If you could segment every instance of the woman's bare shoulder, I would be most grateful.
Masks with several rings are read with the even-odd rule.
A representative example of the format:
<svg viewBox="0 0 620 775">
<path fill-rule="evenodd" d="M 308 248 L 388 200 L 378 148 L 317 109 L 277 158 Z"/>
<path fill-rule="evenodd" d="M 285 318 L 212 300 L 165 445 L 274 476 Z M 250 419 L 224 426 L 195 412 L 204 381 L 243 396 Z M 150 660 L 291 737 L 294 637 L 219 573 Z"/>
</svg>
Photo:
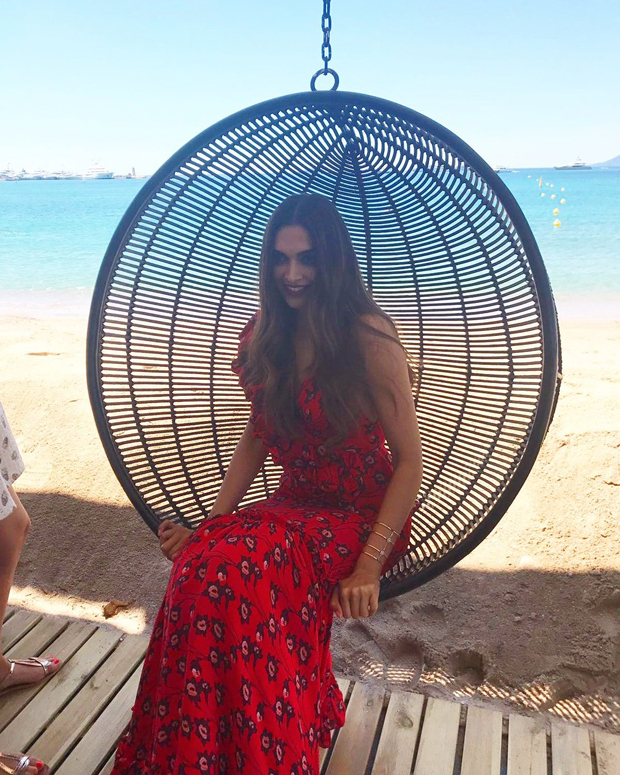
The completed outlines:
<svg viewBox="0 0 620 775">
<path fill-rule="evenodd" d="M 358 317 L 358 322 L 362 325 L 358 325 L 359 333 L 366 334 L 373 339 L 379 339 L 383 337 L 376 337 L 368 328 L 372 328 L 381 333 L 386 334 L 392 337 L 398 337 L 396 329 L 391 321 L 376 313 L 364 313 Z"/>
</svg>

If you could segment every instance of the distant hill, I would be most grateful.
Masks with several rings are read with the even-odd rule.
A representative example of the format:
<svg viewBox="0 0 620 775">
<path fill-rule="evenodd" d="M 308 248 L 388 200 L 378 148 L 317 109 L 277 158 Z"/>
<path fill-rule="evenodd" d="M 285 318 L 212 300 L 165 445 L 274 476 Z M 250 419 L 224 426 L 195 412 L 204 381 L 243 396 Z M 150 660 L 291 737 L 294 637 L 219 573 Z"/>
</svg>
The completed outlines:
<svg viewBox="0 0 620 775">
<path fill-rule="evenodd" d="M 619 155 L 607 161 L 593 164 L 591 166 L 595 168 L 599 168 L 603 167 L 607 168 L 611 167 L 612 168 L 620 168 L 620 155 Z"/>
</svg>

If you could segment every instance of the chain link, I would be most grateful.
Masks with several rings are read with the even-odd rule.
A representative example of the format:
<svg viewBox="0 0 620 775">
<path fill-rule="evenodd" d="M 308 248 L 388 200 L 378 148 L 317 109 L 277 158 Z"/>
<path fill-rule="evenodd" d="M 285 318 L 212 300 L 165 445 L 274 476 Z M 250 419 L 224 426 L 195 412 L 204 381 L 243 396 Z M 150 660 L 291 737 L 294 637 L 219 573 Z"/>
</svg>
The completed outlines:
<svg viewBox="0 0 620 775">
<path fill-rule="evenodd" d="M 323 32 L 323 40 L 321 48 L 321 56 L 323 60 L 323 68 L 315 73 L 311 80 L 311 90 L 316 92 L 316 81 L 319 76 L 331 74 L 335 80 L 330 90 L 337 90 L 339 83 L 339 78 L 337 73 L 327 65 L 332 58 L 332 49 L 330 39 L 330 35 L 332 27 L 332 21 L 330 9 L 331 0 L 323 0 L 323 11 L 321 21 L 321 28 Z"/>
<path fill-rule="evenodd" d="M 323 41 L 321 50 L 321 54 L 324 64 L 324 74 L 327 74 L 328 68 L 328 64 L 332 55 L 332 50 L 330 40 L 330 34 L 332 27 L 332 21 L 330 11 L 330 6 L 331 0 L 323 0 L 323 12 L 321 22 L 321 26 L 323 33 Z"/>
</svg>

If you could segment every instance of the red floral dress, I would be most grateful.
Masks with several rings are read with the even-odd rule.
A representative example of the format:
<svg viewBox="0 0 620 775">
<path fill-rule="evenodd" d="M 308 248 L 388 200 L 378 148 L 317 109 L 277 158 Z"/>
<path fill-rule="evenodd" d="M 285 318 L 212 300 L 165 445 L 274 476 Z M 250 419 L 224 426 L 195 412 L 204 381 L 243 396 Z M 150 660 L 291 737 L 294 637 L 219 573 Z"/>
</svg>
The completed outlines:
<svg viewBox="0 0 620 775">
<path fill-rule="evenodd" d="M 260 409 L 260 388 L 246 384 L 238 356 L 231 364 L 250 403 L 254 434 L 262 439 L 275 463 L 284 467 L 278 487 L 269 498 L 230 514 L 219 514 L 205 521 L 195 532 L 172 567 L 170 581 L 153 630 L 129 727 L 119 744 L 112 775 L 319 775 L 319 747 L 331 746 L 331 731 L 345 723 L 345 704 L 331 668 L 330 640 L 333 616 L 329 603 L 334 584 L 350 575 L 371 530 L 393 470 L 382 427 L 361 416 L 359 428 L 330 453 L 324 447 L 328 426 L 319 394 L 310 377 L 301 386 L 299 398 L 307 435 L 291 444 L 282 442 L 270 433 Z M 382 571 L 386 572 L 407 549 L 415 505 Z M 254 314 L 240 334 L 239 355 L 250 336 L 258 313 Z"/>
</svg>

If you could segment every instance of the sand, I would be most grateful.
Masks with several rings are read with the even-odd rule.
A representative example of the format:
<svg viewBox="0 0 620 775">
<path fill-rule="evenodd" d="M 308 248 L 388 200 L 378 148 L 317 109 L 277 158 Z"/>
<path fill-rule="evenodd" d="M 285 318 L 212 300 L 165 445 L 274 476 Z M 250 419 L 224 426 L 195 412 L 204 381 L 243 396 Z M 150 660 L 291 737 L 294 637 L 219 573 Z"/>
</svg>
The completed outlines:
<svg viewBox="0 0 620 775">
<path fill-rule="evenodd" d="M 491 535 L 459 565 L 417 590 L 382 604 L 375 616 L 364 620 L 334 620 L 332 647 L 335 671 L 348 676 L 379 681 L 389 687 L 526 711 L 536 710 L 620 731 L 620 524 L 620 321 L 561 321 L 565 376 L 556 416 L 531 474 L 509 511 Z M 0 395 L 28 468 L 17 485 L 34 524 L 16 575 L 11 604 L 98 621 L 132 632 L 149 631 L 164 591 L 170 565 L 160 553 L 154 536 L 133 510 L 110 468 L 97 435 L 85 384 L 85 319 L 38 319 L 1 317 Z M 103 606 L 114 599 L 130 604 L 108 620 L 103 617 Z"/>
</svg>

